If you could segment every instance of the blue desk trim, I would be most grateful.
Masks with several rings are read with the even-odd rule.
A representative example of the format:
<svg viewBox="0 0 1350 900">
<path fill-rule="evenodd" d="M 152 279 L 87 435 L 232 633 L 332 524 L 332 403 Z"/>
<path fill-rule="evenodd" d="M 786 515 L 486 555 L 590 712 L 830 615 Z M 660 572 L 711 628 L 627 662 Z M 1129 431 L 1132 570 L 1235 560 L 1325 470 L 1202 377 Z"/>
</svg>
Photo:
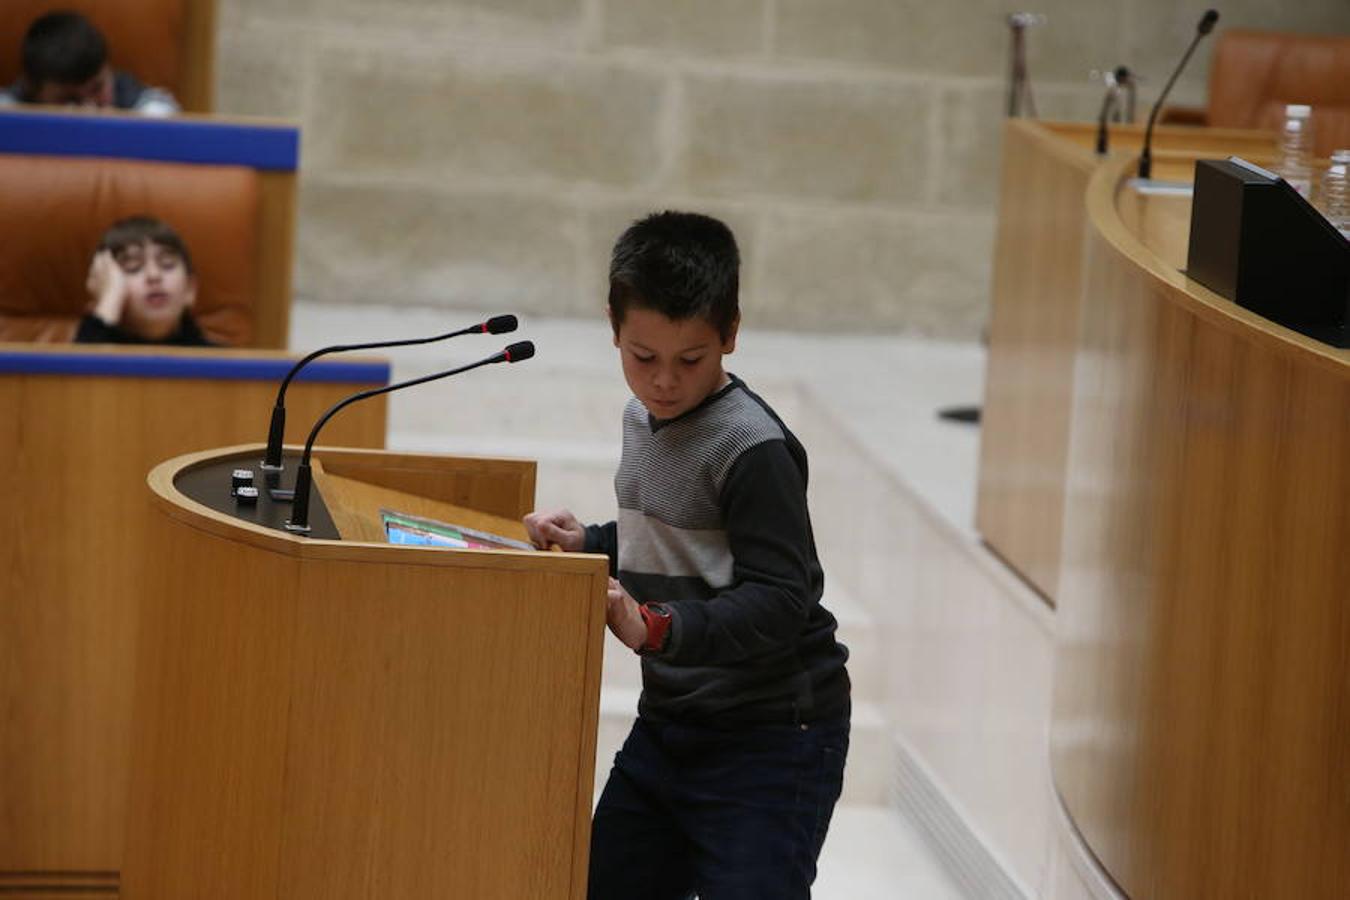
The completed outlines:
<svg viewBox="0 0 1350 900">
<path fill-rule="evenodd" d="M 109 376 L 113 377 L 280 381 L 296 360 L 266 359 L 212 358 L 206 350 L 202 356 L 47 353 L 0 352 L 0 374 Z M 331 362 L 319 360 L 305 367 L 297 377 L 297 381 L 333 383 L 368 383 L 389 384 L 390 368 L 388 362 Z"/>
<path fill-rule="evenodd" d="M 299 129 L 294 127 L 182 119 L 24 112 L 7 109 L 0 113 L 0 153 L 118 158 L 168 162 L 245 166 L 259 170 L 296 171 L 299 157 Z"/>
</svg>

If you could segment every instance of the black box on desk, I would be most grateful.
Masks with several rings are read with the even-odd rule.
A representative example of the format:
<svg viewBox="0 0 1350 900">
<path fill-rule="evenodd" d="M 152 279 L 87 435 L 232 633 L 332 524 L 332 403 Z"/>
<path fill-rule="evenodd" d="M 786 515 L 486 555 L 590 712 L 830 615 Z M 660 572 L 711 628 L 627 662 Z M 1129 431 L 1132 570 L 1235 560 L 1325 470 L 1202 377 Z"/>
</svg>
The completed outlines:
<svg viewBox="0 0 1350 900">
<path fill-rule="evenodd" d="M 1186 275 L 1232 301 L 1279 324 L 1337 347 L 1350 347 L 1350 241 L 1282 178 L 1244 161 L 1232 157 L 1228 160 L 1198 160 L 1196 166 Z"/>
</svg>

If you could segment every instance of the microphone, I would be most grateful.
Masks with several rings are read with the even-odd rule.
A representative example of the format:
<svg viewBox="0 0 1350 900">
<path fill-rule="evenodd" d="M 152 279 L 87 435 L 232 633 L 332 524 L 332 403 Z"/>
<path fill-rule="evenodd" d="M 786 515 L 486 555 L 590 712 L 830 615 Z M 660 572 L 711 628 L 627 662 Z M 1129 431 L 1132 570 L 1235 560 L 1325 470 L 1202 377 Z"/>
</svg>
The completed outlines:
<svg viewBox="0 0 1350 900">
<path fill-rule="evenodd" d="M 1107 125 L 1108 117 L 1114 113 L 1116 121 L 1120 120 L 1119 98 L 1120 86 L 1128 85 L 1132 96 L 1133 85 L 1129 68 L 1120 66 L 1107 76 L 1108 88 L 1104 97 L 1099 117 L 1096 145 L 1096 154 L 1105 156 L 1108 151 L 1108 130 Z M 1133 110 L 1130 114 L 1132 120 Z"/>
<path fill-rule="evenodd" d="M 361 400 L 441 379 L 487 365 L 502 362 L 512 363 L 527 360 L 535 355 L 535 347 L 531 341 L 523 341 L 512 344 L 496 354 L 469 364 L 402 382 L 356 393 L 338 402 L 320 417 L 313 427 L 305 444 L 294 487 L 294 496 L 291 519 L 285 522 L 285 528 L 290 532 L 309 533 L 308 515 L 312 478 L 310 462 L 312 448 L 320 430 L 333 416 L 346 407 Z"/>
<path fill-rule="evenodd" d="M 1208 9 L 1198 23 L 1196 33 L 1177 67 L 1163 89 L 1152 109 L 1148 122 L 1137 173 L 1139 179 L 1149 179 L 1151 175 L 1152 161 L 1151 152 L 1151 143 L 1154 124 L 1162 106 L 1175 81 L 1187 63 L 1200 40 L 1212 30 L 1219 17 L 1218 10 Z"/>
<path fill-rule="evenodd" d="M 471 333 L 501 334 L 516 330 L 518 323 L 516 315 L 506 314 L 492 317 L 484 322 L 455 331 L 426 338 L 328 346 L 315 351 L 304 357 L 293 366 L 281 382 L 272 414 L 266 452 L 260 466 L 264 471 L 279 472 L 284 468 L 282 460 L 282 448 L 285 425 L 284 397 L 289 384 L 299 371 L 315 359 L 331 353 L 397 347 L 431 343 Z"/>
<path fill-rule="evenodd" d="M 1132 125 L 1136 121 L 1136 103 L 1137 81 L 1134 73 L 1122 65 L 1116 71 L 1117 81 L 1124 85 L 1126 93 L 1126 107 L 1124 120 Z"/>
<path fill-rule="evenodd" d="M 1044 24 L 1047 19 L 1043 14 L 1024 12 L 1008 14 L 1006 21 L 1010 28 L 1012 42 L 1011 55 L 1011 65 L 1009 77 L 1008 117 L 1017 117 L 1021 115 L 1021 105 L 1025 99 L 1028 113 L 1033 119 L 1037 115 L 1027 72 L 1025 31 L 1028 27 Z"/>
</svg>

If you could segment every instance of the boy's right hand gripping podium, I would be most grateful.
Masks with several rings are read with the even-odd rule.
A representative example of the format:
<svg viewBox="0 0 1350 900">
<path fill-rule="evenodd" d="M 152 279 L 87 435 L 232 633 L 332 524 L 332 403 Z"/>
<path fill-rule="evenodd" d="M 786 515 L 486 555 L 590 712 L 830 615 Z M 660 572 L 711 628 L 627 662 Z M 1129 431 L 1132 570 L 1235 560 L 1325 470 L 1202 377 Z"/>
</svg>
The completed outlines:
<svg viewBox="0 0 1350 900">
<path fill-rule="evenodd" d="M 386 541 L 392 514 L 402 523 L 430 520 L 523 540 L 521 517 L 533 507 L 534 462 L 323 449 L 314 452 L 310 537 L 278 528 L 287 511 L 260 482 L 257 498 L 237 499 L 230 490 L 233 469 L 256 467 L 262 447 L 250 445 L 178 457 L 149 474 L 161 564 L 145 587 L 123 893 L 144 900 L 277 896 L 305 900 L 357 897 L 581 897 L 585 895 L 607 576 L 604 556 L 392 545 Z"/>
</svg>

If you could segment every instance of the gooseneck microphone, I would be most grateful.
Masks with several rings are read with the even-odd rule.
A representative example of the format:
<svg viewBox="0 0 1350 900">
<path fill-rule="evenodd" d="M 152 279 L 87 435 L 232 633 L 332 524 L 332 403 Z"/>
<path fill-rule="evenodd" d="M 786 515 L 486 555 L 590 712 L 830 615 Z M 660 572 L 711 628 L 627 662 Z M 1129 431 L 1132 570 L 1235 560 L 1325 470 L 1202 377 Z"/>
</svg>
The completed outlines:
<svg viewBox="0 0 1350 900">
<path fill-rule="evenodd" d="M 1100 110 L 1096 141 L 1096 154 L 1101 155 L 1106 155 L 1108 151 L 1108 130 L 1107 123 L 1110 116 L 1114 112 L 1118 121 L 1120 111 L 1119 98 L 1121 86 L 1129 84 L 1132 77 L 1128 68 L 1120 65 L 1109 77 L 1109 84 Z"/>
<path fill-rule="evenodd" d="M 282 450 L 285 422 L 284 397 L 289 384 L 301 369 L 320 356 L 338 352 L 379 349 L 432 343 L 463 335 L 480 333 L 499 334 L 512 332 L 519 326 L 516 315 L 506 314 L 492 317 L 484 322 L 451 332 L 423 338 L 354 344 L 334 345 L 318 349 L 298 361 L 289 371 L 280 384 L 271 418 L 266 453 L 260 465 L 263 470 L 276 472 L 283 469 Z"/>
<path fill-rule="evenodd" d="M 502 362 L 515 363 L 534 357 L 535 349 L 533 342 L 523 341 L 512 344 L 497 354 L 469 364 L 402 382 L 356 393 L 338 402 L 320 417 L 309 433 L 297 471 L 291 518 L 284 525 L 289 532 L 309 533 L 308 515 L 312 480 L 310 461 L 313 446 L 319 432 L 330 419 L 344 408 L 358 401 L 452 376 L 486 365 Z"/>
<path fill-rule="evenodd" d="M 1198 23 L 1196 33 L 1181 60 L 1166 84 L 1153 107 L 1149 118 L 1137 172 L 1138 178 L 1148 180 L 1151 176 L 1152 159 L 1151 154 L 1151 143 L 1154 124 L 1163 104 L 1176 80 L 1184 68 L 1200 40 L 1212 30 L 1219 17 L 1217 10 L 1208 9 Z"/>
</svg>

